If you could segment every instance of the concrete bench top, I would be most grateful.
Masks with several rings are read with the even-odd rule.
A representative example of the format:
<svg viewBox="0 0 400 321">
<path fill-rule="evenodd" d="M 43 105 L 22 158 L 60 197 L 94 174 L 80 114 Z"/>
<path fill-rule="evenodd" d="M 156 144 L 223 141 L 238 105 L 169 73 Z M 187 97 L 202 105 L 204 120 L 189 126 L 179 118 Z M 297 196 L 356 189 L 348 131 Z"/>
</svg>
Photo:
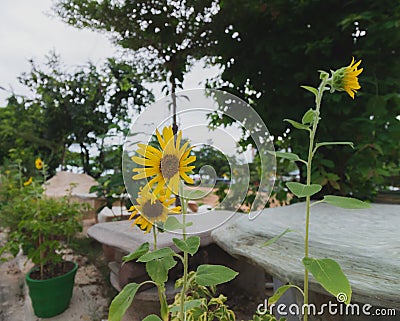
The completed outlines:
<svg viewBox="0 0 400 321">
<path fill-rule="evenodd" d="M 351 283 L 354 301 L 373 305 L 400 309 L 400 205 L 373 204 L 370 209 L 358 210 L 346 210 L 324 204 L 317 204 L 311 207 L 310 240 L 310 256 L 317 258 L 332 258 L 338 262 Z M 301 262 L 303 257 L 304 247 L 305 203 L 299 203 L 290 206 L 266 209 L 256 219 L 251 221 L 246 217 L 236 217 L 211 233 L 214 242 L 227 252 L 235 257 L 244 259 L 263 268 L 267 272 L 283 281 L 299 285 L 303 283 L 303 266 Z M 262 247 L 263 243 L 284 231 L 287 227 L 296 231 L 287 234 L 270 246 Z M 311 276 L 310 283 L 310 289 L 319 293 L 326 293 Z"/>
<path fill-rule="evenodd" d="M 88 229 L 88 235 L 101 243 L 118 249 L 123 252 L 130 253 L 137 249 L 142 243 L 147 242 L 153 245 L 153 233 L 144 234 L 138 227 L 132 225 L 132 221 L 119 221 L 115 222 L 99 223 L 94 225 Z M 241 216 L 245 214 L 235 214 L 229 211 L 213 211 L 204 212 L 200 214 L 188 214 L 186 221 L 193 222 L 193 226 L 187 227 L 188 235 L 195 234 L 201 238 L 201 246 L 206 246 L 213 242 L 211 235 L 211 228 L 215 228 L 220 226 L 234 217 Z M 171 232 L 159 233 L 157 237 L 158 248 L 171 247 L 175 250 L 173 243 L 172 238 L 180 238 L 179 234 Z M 181 220 L 181 215 L 176 215 L 177 219 Z"/>
</svg>

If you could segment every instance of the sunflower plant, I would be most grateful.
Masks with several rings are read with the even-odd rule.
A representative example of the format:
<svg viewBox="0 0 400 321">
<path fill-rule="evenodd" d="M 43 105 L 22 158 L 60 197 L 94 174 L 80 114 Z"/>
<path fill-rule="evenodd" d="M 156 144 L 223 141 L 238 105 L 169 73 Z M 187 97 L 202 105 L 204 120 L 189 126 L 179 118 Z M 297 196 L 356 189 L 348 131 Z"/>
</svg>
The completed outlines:
<svg viewBox="0 0 400 321">
<path fill-rule="evenodd" d="M 302 289 L 297 286 L 289 284 L 281 287 L 276 292 L 269 300 L 269 304 L 276 303 L 279 299 L 289 288 L 293 287 L 300 291 L 304 298 L 304 320 L 308 321 L 308 296 L 309 274 L 311 273 L 317 281 L 321 284 L 323 288 L 346 304 L 350 303 L 352 293 L 350 283 L 337 262 L 328 258 L 312 258 L 309 254 L 309 235 L 311 207 L 318 203 L 327 203 L 334 206 L 350 209 L 370 208 L 369 204 L 353 198 L 330 195 L 324 196 L 322 200 L 318 200 L 312 203 L 310 198 L 322 189 L 322 185 L 311 183 L 312 163 L 313 159 L 319 148 L 330 145 L 347 145 L 353 148 L 353 142 L 317 142 L 316 136 L 318 125 L 321 119 L 321 104 L 324 92 L 345 91 L 353 100 L 357 92 L 361 87 L 357 78 L 362 72 L 364 68 L 358 68 L 362 61 L 355 62 L 354 57 L 351 63 L 347 66 L 331 72 L 331 74 L 325 71 L 320 71 L 320 85 L 316 88 L 308 86 L 301 86 L 306 90 L 312 93 L 315 97 L 315 109 L 311 109 L 306 112 L 302 118 L 301 123 L 290 119 L 286 119 L 295 129 L 307 131 L 309 135 L 309 143 L 308 156 L 307 160 L 301 159 L 296 153 L 276 152 L 276 156 L 305 164 L 307 171 L 306 184 L 295 182 L 288 182 L 286 185 L 290 192 L 299 198 L 305 198 L 306 204 L 306 213 L 304 255 L 302 262 L 304 266 L 304 288 Z M 273 239 L 275 241 L 289 231 L 288 230 Z M 266 246 L 273 243 L 269 241 L 264 244 Z"/>
<path fill-rule="evenodd" d="M 222 265 L 199 265 L 196 271 L 188 272 L 189 256 L 195 255 L 200 246 L 200 238 L 196 236 L 187 236 L 186 230 L 193 222 L 186 222 L 186 217 L 189 199 L 199 197 L 198 191 L 186 190 L 184 182 L 192 184 L 193 180 L 188 175 L 194 168 L 192 164 L 196 158 L 190 155 L 191 149 L 188 142 L 182 143 L 182 131 L 174 135 L 171 125 L 163 128 L 162 133 L 157 130 L 156 135 L 159 145 L 158 147 L 139 143 L 136 152 L 139 156 L 133 156 L 132 160 L 143 167 L 133 169 L 135 174 L 132 178 L 136 180 L 144 179 L 149 180 L 141 189 L 136 200 L 136 204 L 131 207 L 133 225 L 137 225 L 146 233 L 153 229 L 154 243 L 152 251 L 149 243 L 144 243 L 135 251 L 124 257 L 124 262 L 133 260 L 144 263 L 150 279 L 140 284 L 134 283 L 127 284 L 111 303 L 109 311 L 109 321 L 121 320 L 138 290 L 142 285 L 151 283 L 157 287 L 160 303 L 160 316 L 152 315 L 145 318 L 146 321 L 157 320 L 186 320 L 190 309 L 199 303 L 189 296 L 190 285 L 194 282 L 198 285 L 204 287 L 212 287 L 229 281 L 236 277 L 238 273 Z M 177 281 L 176 287 L 181 289 L 174 306 L 168 306 L 165 291 L 165 284 L 168 279 L 168 272 L 176 265 L 179 260 L 183 266 L 183 274 L 182 279 Z M 173 243 L 182 253 L 176 253 L 170 248 L 157 248 L 157 229 L 169 230 L 181 230 L 182 238 L 173 238 Z M 171 197 L 172 193 L 180 197 L 180 206 L 174 206 L 175 199 Z M 168 214 L 180 214 L 181 220 L 177 219 L 175 215 Z"/>
<path fill-rule="evenodd" d="M 70 238 L 82 230 L 81 219 L 83 211 L 88 211 L 87 205 L 70 202 L 68 197 L 58 199 L 47 197 L 44 193 L 44 187 L 47 177 L 47 165 L 38 157 L 35 162 L 37 175 L 24 179 L 21 162 L 17 163 L 19 171 L 6 173 L 3 177 L 7 178 L 7 184 L 1 189 L 8 189 L 9 199 L 1 199 L 2 204 L 0 217 L 16 217 L 17 219 L 6 221 L 6 226 L 9 231 L 6 244 L 0 248 L 0 256 L 7 253 L 16 256 L 21 248 L 38 269 L 40 273 L 40 279 L 47 279 L 55 276 L 62 263 L 62 250 L 65 249 Z"/>
</svg>

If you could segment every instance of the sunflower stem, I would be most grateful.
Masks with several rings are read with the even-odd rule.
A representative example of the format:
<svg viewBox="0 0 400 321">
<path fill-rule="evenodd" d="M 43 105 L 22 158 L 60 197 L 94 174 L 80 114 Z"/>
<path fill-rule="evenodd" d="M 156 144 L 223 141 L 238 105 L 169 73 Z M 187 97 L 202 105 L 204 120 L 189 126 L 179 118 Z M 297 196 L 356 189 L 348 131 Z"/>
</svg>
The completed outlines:
<svg viewBox="0 0 400 321">
<path fill-rule="evenodd" d="M 188 254 L 185 250 L 183 253 L 184 254 L 183 259 L 183 283 L 181 291 L 180 310 L 180 315 L 179 317 L 180 321 L 184 321 L 185 319 L 185 313 L 184 309 L 185 297 L 187 289 L 188 269 Z M 188 199 L 184 198 L 183 187 L 184 185 L 182 181 L 179 187 L 179 191 L 182 207 L 182 230 L 183 240 L 187 241 L 186 240 L 186 217 L 188 205 Z"/>
<path fill-rule="evenodd" d="M 157 226 L 153 225 L 153 242 L 154 242 L 153 246 L 153 250 L 156 251 L 157 249 L 157 238 L 156 227 Z"/>
<path fill-rule="evenodd" d="M 308 152 L 307 167 L 307 176 L 306 180 L 307 185 L 311 185 L 311 177 L 312 161 L 314 154 L 314 149 L 315 137 L 318 125 L 321 104 L 323 93 L 326 89 L 325 87 L 329 80 L 323 79 L 318 89 L 318 93 L 315 99 L 316 107 L 312 130 L 311 129 L 310 135 L 309 148 Z M 309 257 L 309 236 L 310 214 L 310 196 L 306 196 L 306 218 L 305 235 L 304 256 L 305 258 Z M 304 316 L 303 320 L 308 321 L 309 283 L 309 272 L 305 267 L 304 274 Z"/>
</svg>

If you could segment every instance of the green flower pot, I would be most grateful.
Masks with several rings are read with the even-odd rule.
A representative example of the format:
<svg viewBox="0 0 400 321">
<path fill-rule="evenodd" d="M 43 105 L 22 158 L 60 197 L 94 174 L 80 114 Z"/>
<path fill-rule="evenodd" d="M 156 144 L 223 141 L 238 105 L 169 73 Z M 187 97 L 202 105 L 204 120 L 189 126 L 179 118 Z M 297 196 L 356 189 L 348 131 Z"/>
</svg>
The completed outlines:
<svg viewBox="0 0 400 321">
<path fill-rule="evenodd" d="M 25 279 L 29 289 L 29 293 L 32 303 L 32 305 L 35 315 L 39 317 L 47 318 L 55 316 L 63 312 L 68 308 L 72 295 L 75 277 L 79 265 L 73 261 L 74 266 L 72 270 L 63 275 L 44 280 L 36 280 L 31 278 L 30 276 L 32 272 L 38 269 L 37 267 L 32 268 L 26 275 Z"/>
</svg>

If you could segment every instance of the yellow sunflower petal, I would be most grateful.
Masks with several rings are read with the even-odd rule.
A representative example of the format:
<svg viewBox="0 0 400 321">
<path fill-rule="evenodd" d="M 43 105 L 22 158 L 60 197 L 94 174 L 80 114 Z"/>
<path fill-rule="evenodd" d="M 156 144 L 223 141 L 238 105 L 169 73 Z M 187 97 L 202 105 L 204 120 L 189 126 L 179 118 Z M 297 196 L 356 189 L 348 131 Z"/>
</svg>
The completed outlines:
<svg viewBox="0 0 400 321">
<path fill-rule="evenodd" d="M 159 143 L 162 149 L 166 148 L 165 147 L 165 144 L 164 140 L 158 130 L 158 128 L 156 131 L 156 135 Z"/>
<path fill-rule="evenodd" d="M 180 158 L 184 158 L 185 156 L 185 155 L 187 152 L 186 158 L 188 156 L 190 152 L 189 150 L 189 153 L 187 153 L 188 152 L 187 147 L 188 147 L 189 143 L 190 142 L 185 142 L 183 146 L 179 149 L 179 156 Z"/>
<path fill-rule="evenodd" d="M 179 178 L 179 174 L 176 174 L 170 179 L 168 183 L 168 187 L 174 194 L 178 194 L 179 188 L 180 179 Z"/>
<path fill-rule="evenodd" d="M 163 130 L 163 134 L 164 142 L 167 143 L 172 139 L 173 139 L 174 135 L 173 133 L 172 126 L 165 126 Z"/>
<path fill-rule="evenodd" d="M 186 165 L 195 161 L 196 160 L 196 156 L 191 156 L 187 158 L 182 161 L 181 161 L 180 165 L 181 163 L 181 166 Z"/>
<path fill-rule="evenodd" d="M 137 157 L 138 156 L 134 156 L 130 158 L 133 159 L 131 160 L 140 165 L 146 166 L 150 166 L 157 163 L 157 162 L 158 161 L 145 158 Z"/>
<path fill-rule="evenodd" d="M 194 183 L 193 179 L 189 177 L 186 173 L 181 173 L 181 177 L 188 183 L 190 184 L 194 184 Z"/>
<path fill-rule="evenodd" d="M 139 149 L 143 150 L 148 153 L 150 153 L 154 155 L 161 156 L 162 154 L 162 152 L 158 149 L 150 145 L 143 144 L 139 143 L 139 145 L 138 143 Z"/>
</svg>

